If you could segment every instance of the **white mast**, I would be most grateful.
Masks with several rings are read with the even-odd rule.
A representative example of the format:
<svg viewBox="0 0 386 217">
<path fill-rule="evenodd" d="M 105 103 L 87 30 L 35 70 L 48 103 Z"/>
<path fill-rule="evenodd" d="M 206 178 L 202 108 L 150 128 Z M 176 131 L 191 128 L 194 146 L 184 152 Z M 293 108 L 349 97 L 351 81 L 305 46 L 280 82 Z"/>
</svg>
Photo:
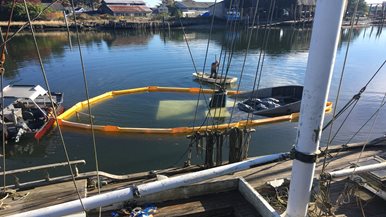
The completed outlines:
<svg viewBox="0 0 386 217">
<path fill-rule="evenodd" d="M 297 142 L 295 146 L 295 157 L 293 164 L 288 204 L 287 209 L 284 215 L 287 217 L 304 217 L 306 214 L 314 175 L 316 156 L 319 146 L 321 132 L 324 116 L 324 111 L 327 99 L 334 63 L 338 43 L 340 36 L 340 30 L 343 14 L 346 4 L 346 0 L 318 0 L 316 6 L 316 10 L 313 28 L 308 61 L 304 85 L 299 124 Z"/>
</svg>

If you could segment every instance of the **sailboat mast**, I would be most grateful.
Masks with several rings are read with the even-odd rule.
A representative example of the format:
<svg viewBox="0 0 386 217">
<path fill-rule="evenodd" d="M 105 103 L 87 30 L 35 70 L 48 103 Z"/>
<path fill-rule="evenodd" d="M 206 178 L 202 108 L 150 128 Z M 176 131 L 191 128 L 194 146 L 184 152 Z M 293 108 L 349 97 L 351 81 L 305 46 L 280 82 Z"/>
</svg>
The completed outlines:
<svg viewBox="0 0 386 217">
<path fill-rule="evenodd" d="M 346 4 L 346 0 L 317 0 L 316 9 L 306 73 L 301 107 L 297 141 L 295 147 L 295 158 L 293 162 L 288 204 L 284 217 L 296 217 L 305 216 L 307 211 L 315 168 L 316 156 L 319 146 L 326 102 L 333 70 L 338 42 L 340 37 L 340 31 L 342 19 Z"/>
</svg>

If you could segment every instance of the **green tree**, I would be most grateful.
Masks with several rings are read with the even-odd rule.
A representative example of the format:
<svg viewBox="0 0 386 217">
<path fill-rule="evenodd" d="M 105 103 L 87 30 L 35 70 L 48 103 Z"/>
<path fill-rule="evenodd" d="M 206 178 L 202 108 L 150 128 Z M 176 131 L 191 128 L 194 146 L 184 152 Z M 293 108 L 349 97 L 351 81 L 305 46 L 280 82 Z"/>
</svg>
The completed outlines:
<svg viewBox="0 0 386 217">
<path fill-rule="evenodd" d="M 17 21 L 25 21 L 28 19 L 27 16 L 24 3 L 16 3 L 15 6 L 12 20 Z M 28 2 L 27 5 L 30 15 L 31 19 L 35 17 L 40 13 L 43 11 L 44 7 L 42 4 L 38 3 L 34 3 Z M 7 20 L 9 19 L 9 15 L 11 11 L 12 7 L 12 3 L 8 3 L 10 4 L 7 4 L 3 7 L 0 19 L 3 20 Z M 51 11 L 48 9 L 43 13 L 41 18 L 43 19 L 45 14 Z"/>
<path fill-rule="evenodd" d="M 357 14 L 362 16 L 368 12 L 368 7 L 365 1 L 366 0 L 350 0 L 348 1 L 347 10 L 347 16 L 351 16 L 354 13 L 357 2 L 358 1 L 359 1 L 358 5 Z"/>
</svg>

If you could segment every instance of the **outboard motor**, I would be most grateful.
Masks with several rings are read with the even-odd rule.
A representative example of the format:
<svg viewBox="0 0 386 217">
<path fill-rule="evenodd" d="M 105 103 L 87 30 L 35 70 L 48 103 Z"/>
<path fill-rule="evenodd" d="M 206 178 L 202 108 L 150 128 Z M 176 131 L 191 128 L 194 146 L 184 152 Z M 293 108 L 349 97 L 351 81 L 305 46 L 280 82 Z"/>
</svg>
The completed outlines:
<svg viewBox="0 0 386 217">
<path fill-rule="evenodd" d="M 209 106 L 211 108 L 216 108 L 225 107 L 226 105 L 226 95 L 227 93 L 225 89 L 223 88 L 218 89 L 220 90 L 216 90 L 213 96 L 210 101 Z"/>
</svg>

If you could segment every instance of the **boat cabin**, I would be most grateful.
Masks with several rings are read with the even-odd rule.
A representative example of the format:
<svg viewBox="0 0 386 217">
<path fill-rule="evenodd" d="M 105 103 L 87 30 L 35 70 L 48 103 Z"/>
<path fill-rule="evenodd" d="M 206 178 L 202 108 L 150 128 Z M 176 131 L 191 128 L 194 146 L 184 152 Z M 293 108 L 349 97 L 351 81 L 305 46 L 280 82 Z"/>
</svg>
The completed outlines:
<svg viewBox="0 0 386 217">
<path fill-rule="evenodd" d="M 26 133 L 37 133 L 45 126 L 48 120 L 53 118 L 53 111 L 52 104 L 59 113 L 63 112 L 63 108 L 61 107 L 62 99 L 62 93 L 52 93 L 53 105 L 51 102 L 48 92 L 39 85 L 8 85 L 3 90 L 4 103 L 1 116 L 2 114 L 4 116 L 5 132 L 6 140 L 11 139 L 18 143 L 20 136 Z"/>
</svg>

